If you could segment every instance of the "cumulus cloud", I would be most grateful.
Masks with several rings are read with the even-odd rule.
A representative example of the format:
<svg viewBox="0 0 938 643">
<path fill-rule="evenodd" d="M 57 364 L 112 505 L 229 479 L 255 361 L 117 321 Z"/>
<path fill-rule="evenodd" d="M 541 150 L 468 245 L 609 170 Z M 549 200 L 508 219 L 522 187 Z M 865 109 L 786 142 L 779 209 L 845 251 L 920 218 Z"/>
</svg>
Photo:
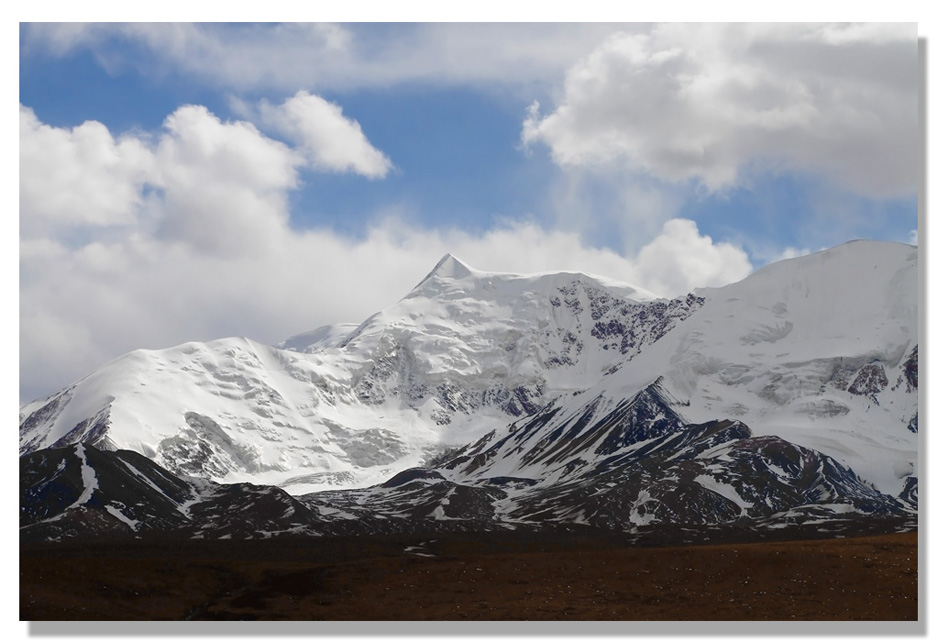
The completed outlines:
<svg viewBox="0 0 938 643">
<path fill-rule="evenodd" d="M 120 354 L 138 348 L 156 348 L 238 334 L 271 343 L 322 324 L 361 320 L 405 295 L 447 251 L 482 270 L 528 272 L 566 269 L 589 272 L 644 286 L 665 295 L 684 293 L 696 286 L 714 285 L 743 277 L 750 269 L 739 249 L 702 237 L 691 221 L 670 221 L 648 248 L 631 257 L 590 246 L 576 233 L 546 230 L 536 223 L 509 223 L 483 233 L 424 229 L 385 218 L 353 240 L 328 230 L 294 230 L 289 226 L 286 202 L 302 160 L 292 148 L 264 136 L 247 122 L 222 122 L 202 106 L 184 106 L 168 117 L 160 134 L 152 138 L 114 137 L 93 127 L 102 142 L 139 146 L 146 171 L 129 183 L 135 188 L 127 195 L 128 180 L 123 174 L 100 172 L 95 164 L 86 167 L 72 154 L 50 154 L 45 165 L 24 165 L 20 180 L 25 184 L 37 179 L 33 174 L 76 175 L 76 180 L 60 182 L 62 200 L 83 199 L 82 171 L 100 179 L 98 198 L 107 204 L 119 198 L 131 213 L 112 226 L 115 214 L 62 220 L 52 206 L 34 200 L 22 217 L 43 219 L 56 225 L 34 228 L 20 240 L 20 306 L 21 396 L 24 400 L 51 393 Z M 52 145 L 74 131 L 44 126 L 27 109 L 22 116 L 28 124 L 21 143 L 42 152 L 44 141 Z M 90 234 L 66 235 L 60 231 L 76 227 Z M 97 234 L 106 227 L 112 234 Z"/>
<path fill-rule="evenodd" d="M 275 107 L 265 100 L 260 103 L 259 114 L 262 123 L 286 137 L 297 145 L 314 169 L 339 172 L 354 172 L 370 178 L 383 178 L 392 167 L 390 160 L 370 144 L 357 121 L 346 118 L 340 106 L 305 91 L 300 91 L 280 105 Z"/>
<path fill-rule="evenodd" d="M 40 122 L 30 108 L 20 107 L 20 181 L 22 234 L 26 239 L 48 235 L 60 239 L 82 227 L 99 229 L 106 226 L 149 225 L 148 231 L 166 240 L 187 244 L 200 251 L 211 253 L 243 253 L 276 241 L 275 232 L 288 226 L 287 193 L 298 185 L 298 171 L 305 167 L 320 171 L 353 171 L 371 178 L 382 178 L 391 166 L 390 160 L 369 144 L 358 123 L 345 119 L 339 106 L 302 91 L 279 107 L 263 105 L 260 118 L 294 139 L 296 148 L 266 136 L 248 121 L 223 122 L 203 106 L 184 105 L 167 117 L 157 137 L 131 133 L 115 138 L 102 123 L 90 121 L 72 129 L 51 127 Z"/>
<path fill-rule="evenodd" d="M 114 138 L 103 124 L 90 121 L 72 129 L 54 128 L 41 123 L 30 108 L 20 107 L 20 202 L 21 224 L 26 231 L 53 226 L 71 227 L 79 224 L 108 225 L 124 225 L 132 223 L 141 200 L 140 187 L 154 171 L 154 156 L 145 142 L 132 137 Z"/>
<path fill-rule="evenodd" d="M 204 107 L 191 105 L 178 108 L 164 123 L 165 132 L 157 147 L 158 172 L 153 181 L 162 189 L 161 210 L 158 233 L 166 239 L 188 244 L 200 252 L 235 254 L 255 250 L 276 241 L 275 233 L 287 225 L 286 191 L 297 186 L 297 168 L 302 162 L 300 155 L 284 144 L 264 136 L 252 124 L 242 121 L 224 123 Z"/>
<path fill-rule="evenodd" d="M 909 195 L 916 190 L 918 171 L 918 51 L 915 25 L 712 25 L 669 24 L 656 26 L 650 33 L 616 33 L 568 70 L 561 98 L 553 110 L 544 114 L 538 102 L 531 104 L 521 132 L 524 145 L 547 144 L 555 161 L 562 166 L 616 166 L 676 182 L 698 179 L 711 192 L 737 184 L 748 170 L 819 172 L 856 193 L 875 196 Z"/>
<path fill-rule="evenodd" d="M 745 252 L 729 243 L 714 243 L 710 237 L 699 233 L 696 223 L 687 219 L 672 219 L 665 223 L 662 233 L 639 252 L 635 261 L 636 269 L 646 287 L 653 291 L 674 294 L 692 284 L 701 286 L 722 285 L 741 279 L 751 271 L 752 267 Z"/>
</svg>

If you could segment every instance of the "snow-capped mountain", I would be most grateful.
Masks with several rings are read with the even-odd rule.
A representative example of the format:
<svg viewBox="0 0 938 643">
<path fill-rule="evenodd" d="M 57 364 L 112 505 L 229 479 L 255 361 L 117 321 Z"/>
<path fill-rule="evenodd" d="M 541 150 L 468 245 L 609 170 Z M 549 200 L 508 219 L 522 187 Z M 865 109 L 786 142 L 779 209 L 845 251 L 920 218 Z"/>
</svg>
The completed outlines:
<svg viewBox="0 0 938 643">
<path fill-rule="evenodd" d="M 473 487 L 499 481 L 522 481 L 498 507 L 506 521 L 569 521 L 619 530 L 657 523 L 693 525 L 731 523 L 740 520 L 789 521 L 807 512 L 829 517 L 840 514 L 893 515 L 915 510 L 915 502 L 908 491 L 892 496 L 880 492 L 831 457 L 774 435 L 758 436 L 739 420 L 713 420 L 693 425 L 681 416 L 682 406 L 663 387 L 663 376 L 631 397 L 611 404 L 601 395 L 583 402 L 581 406 L 554 404 L 531 417 L 495 432 L 451 455 L 437 467 L 447 479 Z"/>
<path fill-rule="evenodd" d="M 662 376 L 662 387 L 679 401 L 686 420 L 697 423 L 723 418 L 741 419 L 757 435 L 776 435 L 794 443 L 826 453 L 883 492 L 897 495 L 917 468 L 918 249 L 899 243 L 852 242 L 812 255 L 771 264 L 735 285 L 697 291 L 708 302 L 696 314 L 585 395 L 617 398 L 646 386 L 653 377 Z"/>
<path fill-rule="evenodd" d="M 139 452 L 176 475 L 278 485 L 295 494 L 384 483 L 398 472 L 437 462 L 434 475 L 459 488 L 479 489 L 482 479 L 534 480 L 542 490 L 579 478 L 613 456 L 627 459 L 655 440 L 672 446 L 719 422 L 727 439 L 692 457 L 679 474 L 660 462 L 661 478 L 690 476 L 696 487 L 730 500 L 725 511 L 772 509 L 740 485 L 744 461 L 775 480 L 822 476 L 825 502 L 855 506 L 889 505 L 880 495 L 910 498 L 917 474 L 917 249 L 903 244 L 856 241 L 818 254 L 769 265 L 741 282 L 668 300 L 625 284 L 576 273 L 513 275 L 480 272 L 447 255 L 402 301 L 357 326 L 337 325 L 298 335 L 273 348 L 242 338 L 188 344 L 161 351 L 136 351 L 114 361 L 53 396 L 24 406 L 20 415 L 20 454 L 78 443 Z M 627 515 L 638 525 L 658 498 L 649 495 L 644 515 L 630 498 Z M 485 462 L 475 465 L 438 456 L 459 450 Z M 652 416 L 632 413 L 650 396 L 661 402 Z M 791 467 L 765 455 L 773 449 L 791 453 Z M 529 493 L 527 502 L 502 511 L 538 513 Z M 645 481 L 628 492 L 666 495 L 660 483 L 651 492 Z"/>
<path fill-rule="evenodd" d="M 443 458 L 434 468 L 405 470 L 383 484 L 359 490 L 318 492 L 299 499 L 320 514 L 328 529 L 362 533 L 405 531 L 513 529 L 578 526 L 621 534 L 639 534 L 677 525 L 689 531 L 717 526 L 757 532 L 813 523 L 823 533 L 888 518 L 905 527 L 915 521 L 915 501 L 907 493 L 898 498 L 876 491 L 830 457 L 774 436 L 755 437 L 744 423 L 727 420 L 688 425 L 671 407 L 673 403 L 657 382 L 611 409 L 601 409 L 591 403 L 585 415 L 568 415 L 552 407 Z"/>
<path fill-rule="evenodd" d="M 607 412 L 590 405 L 587 414 L 554 424 L 560 410 L 552 407 L 443 458 L 435 467 L 404 470 L 381 484 L 362 489 L 323 491 L 295 498 L 274 487 L 242 483 L 225 485 L 174 475 L 133 451 L 103 451 L 83 444 L 40 450 L 21 457 L 21 540 L 153 538 L 264 538 L 273 536 L 430 535 L 455 532 L 516 531 L 599 531 L 635 542 L 650 539 L 660 545 L 663 537 L 680 542 L 720 539 L 812 537 L 914 529 L 917 521 L 913 488 L 896 498 L 877 492 L 828 456 L 772 436 L 755 438 L 743 423 L 727 420 L 689 426 L 671 407 L 672 402 L 657 382 Z M 491 475 L 506 466 L 537 478 Z"/>
<path fill-rule="evenodd" d="M 474 271 L 449 255 L 402 301 L 352 329 L 340 324 L 292 338 L 275 348 L 242 338 L 187 344 L 162 351 L 140 350 L 121 357 L 51 397 L 25 406 L 21 411 L 21 453 L 79 442 L 140 452 L 175 473 L 279 485 L 293 492 L 380 482 L 397 471 L 421 464 L 429 454 L 464 444 L 519 417 L 535 412 L 560 392 L 575 390 L 595 381 L 621 361 L 637 354 L 702 305 L 696 296 L 659 301 L 637 288 L 582 274 L 505 275 Z"/>
</svg>

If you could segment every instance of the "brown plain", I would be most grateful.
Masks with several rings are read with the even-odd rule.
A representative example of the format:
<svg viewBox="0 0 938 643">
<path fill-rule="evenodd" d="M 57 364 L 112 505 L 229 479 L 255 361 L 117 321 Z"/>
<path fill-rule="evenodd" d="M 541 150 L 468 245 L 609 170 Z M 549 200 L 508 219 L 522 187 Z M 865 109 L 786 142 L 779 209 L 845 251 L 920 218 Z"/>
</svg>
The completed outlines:
<svg viewBox="0 0 938 643">
<path fill-rule="evenodd" d="M 918 533 L 912 533 L 824 540 L 657 547 L 622 546 L 599 539 L 547 540 L 460 536 L 433 537 L 429 539 L 373 538 L 64 545 L 20 545 L 20 620 L 481 620 L 858 620 L 913 621 L 918 619 Z"/>
</svg>

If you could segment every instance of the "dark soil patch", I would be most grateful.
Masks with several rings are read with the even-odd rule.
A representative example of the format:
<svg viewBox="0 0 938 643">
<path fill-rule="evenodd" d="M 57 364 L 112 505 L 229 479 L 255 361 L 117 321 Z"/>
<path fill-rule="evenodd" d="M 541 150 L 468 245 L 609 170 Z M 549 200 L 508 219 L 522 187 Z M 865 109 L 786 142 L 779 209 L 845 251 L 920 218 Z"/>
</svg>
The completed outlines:
<svg viewBox="0 0 938 643">
<path fill-rule="evenodd" d="M 909 533 L 823 540 L 654 547 L 630 546 L 604 538 L 542 538 L 512 534 L 415 538 L 378 537 L 252 541 L 20 545 L 20 619 L 26 620 L 551 620 L 916 620 L 918 616 L 918 564 L 917 533 Z"/>
</svg>

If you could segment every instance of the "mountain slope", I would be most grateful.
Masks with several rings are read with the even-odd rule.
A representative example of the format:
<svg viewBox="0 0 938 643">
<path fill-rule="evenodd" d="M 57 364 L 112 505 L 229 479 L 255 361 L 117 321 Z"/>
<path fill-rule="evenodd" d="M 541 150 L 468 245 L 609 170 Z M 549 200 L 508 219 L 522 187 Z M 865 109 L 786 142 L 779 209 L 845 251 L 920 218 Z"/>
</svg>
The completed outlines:
<svg viewBox="0 0 938 643">
<path fill-rule="evenodd" d="M 907 477 L 916 475 L 918 446 L 917 425 L 918 265 L 916 248 L 897 243 L 853 242 L 817 254 L 769 265 L 737 284 L 699 291 L 708 305 L 595 389 L 625 396 L 647 384 L 647 372 L 662 376 L 662 385 L 682 402 L 682 412 L 692 423 L 730 417 L 747 423 L 756 435 L 774 435 L 830 455 L 882 491 L 898 495 Z"/>
<path fill-rule="evenodd" d="M 281 534 L 318 534 L 313 528 L 317 517 L 308 508 L 278 488 L 246 484 L 220 485 L 204 480 L 177 477 L 138 453 L 127 451 L 104 451 L 83 444 L 40 450 L 20 457 L 20 537 L 22 541 L 101 538 L 109 539 L 159 537 L 210 538 L 253 538 Z"/>
<path fill-rule="evenodd" d="M 675 427 L 738 419 L 755 439 L 772 436 L 821 454 L 856 474 L 862 486 L 896 496 L 917 489 L 917 249 L 903 244 L 857 241 L 814 255 L 772 264 L 738 283 L 665 301 L 631 286 L 581 274 L 506 275 L 476 271 L 448 255 L 406 298 L 355 327 L 338 325 L 291 338 L 276 348 L 239 338 L 187 344 L 162 351 L 135 351 L 107 365 L 52 397 L 26 405 L 20 412 L 20 453 L 81 442 L 142 453 L 176 474 L 279 485 L 294 493 L 378 484 L 449 449 L 458 448 L 491 433 L 505 439 L 506 426 L 523 424 L 539 439 L 514 452 L 497 450 L 485 467 L 492 476 L 524 476 L 527 469 L 559 464 L 580 448 L 546 440 L 531 422 L 555 432 L 576 429 L 575 440 L 596 460 L 641 441 L 665 437 Z M 621 425 L 638 401 L 661 412 L 630 434 L 605 434 L 611 416 Z"/>
<path fill-rule="evenodd" d="M 538 409 L 560 391 L 575 389 L 596 380 L 622 360 L 641 351 L 702 305 L 694 295 L 673 300 L 648 300 L 649 294 L 632 287 L 581 274 L 505 275 L 475 271 L 448 255 L 406 298 L 345 334 L 347 327 L 335 327 L 288 339 L 280 350 L 241 337 L 186 345 L 159 351 L 135 351 L 108 364 L 63 391 L 21 408 L 20 453 L 81 442 L 138 451 L 178 474 L 280 485 L 294 492 L 378 482 L 397 471 L 417 465 L 441 449 L 462 445 L 490 430 Z"/>
<path fill-rule="evenodd" d="M 599 397 L 575 409 L 549 409 L 452 454 L 438 469 L 447 479 L 467 485 L 487 484 L 494 480 L 523 481 L 504 508 L 505 517 L 525 521 L 573 521 L 606 528 L 624 529 L 653 523 L 722 524 L 744 519 L 785 519 L 811 506 L 821 514 L 858 513 L 893 515 L 915 510 L 913 505 L 876 491 L 830 457 L 775 436 L 754 436 L 750 428 L 738 421 L 722 420 L 691 425 L 670 407 L 676 402 L 662 387 L 659 379 L 629 399 L 612 406 Z"/>
</svg>

